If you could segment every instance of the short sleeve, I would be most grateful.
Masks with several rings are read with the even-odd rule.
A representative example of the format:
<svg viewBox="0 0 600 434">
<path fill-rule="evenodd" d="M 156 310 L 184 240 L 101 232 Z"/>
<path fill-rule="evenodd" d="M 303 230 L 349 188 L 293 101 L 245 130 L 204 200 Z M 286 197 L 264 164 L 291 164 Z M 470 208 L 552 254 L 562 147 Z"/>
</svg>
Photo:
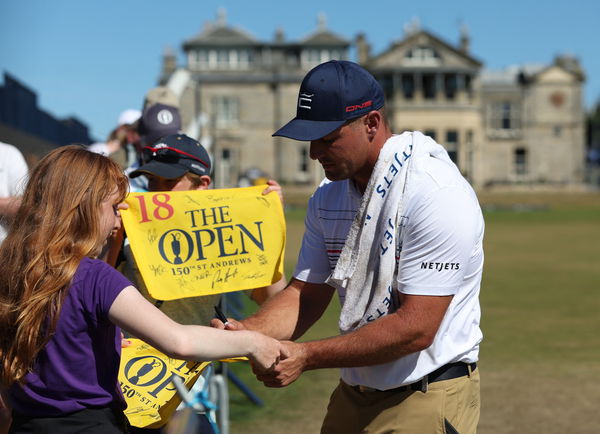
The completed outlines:
<svg viewBox="0 0 600 434">
<path fill-rule="evenodd" d="M 82 289 L 81 294 L 84 304 L 86 310 L 99 321 L 108 317 L 108 313 L 114 301 L 121 291 L 132 284 L 128 279 L 124 277 L 121 273 L 102 261 L 88 259 L 90 262 L 88 271 L 79 283 Z"/>
<path fill-rule="evenodd" d="M 313 283 L 324 283 L 331 273 L 323 232 L 317 211 L 317 199 L 314 195 L 309 201 L 305 223 L 305 230 L 300 251 L 296 268 L 294 272 L 294 277 L 302 281 Z"/>
<path fill-rule="evenodd" d="M 448 186 L 434 191 L 414 207 L 408 214 L 408 220 L 405 228 L 398 270 L 398 288 L 401 293 L 417 295 L 452 295 L 457 292 L 463 280 L 471 258 L 478 243 L 478 234 L 481 230 L 482 219 L 479 207 L 471 192 L 459 186 Z"/>
</svg>

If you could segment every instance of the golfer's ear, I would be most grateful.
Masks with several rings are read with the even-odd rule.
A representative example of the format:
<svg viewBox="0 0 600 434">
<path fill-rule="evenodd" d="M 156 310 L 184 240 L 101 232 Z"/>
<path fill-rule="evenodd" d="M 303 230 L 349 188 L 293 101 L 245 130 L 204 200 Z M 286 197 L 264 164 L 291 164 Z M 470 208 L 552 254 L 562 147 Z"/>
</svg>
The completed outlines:
<svg viewBox="0 0 600 434">
<path fill-rule="evenodd" d="M 373 110 L 366 115 L 364 121 L 366 129 L 367 129 L 367 133 L 370 139 L 373 139 L 377 132 L 379 128 L 381 128 L 383 120 L 380 111 Z"/>
</svg>

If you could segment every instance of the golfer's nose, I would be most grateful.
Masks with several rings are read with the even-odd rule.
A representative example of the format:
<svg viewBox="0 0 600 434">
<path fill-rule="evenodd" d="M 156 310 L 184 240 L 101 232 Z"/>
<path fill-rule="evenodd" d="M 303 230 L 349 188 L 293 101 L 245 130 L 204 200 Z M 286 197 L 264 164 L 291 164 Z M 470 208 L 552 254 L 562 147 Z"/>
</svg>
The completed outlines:
<svg viewBox="0 0 600 434">
<path fill-rule="evenodd" d="M 319 139 L 310 142 L 310 148 L 309 155 L 312 160 L 318 160 L 323 154 L 324 148 L 324 144 L 323 140 Z"/>
</svg>

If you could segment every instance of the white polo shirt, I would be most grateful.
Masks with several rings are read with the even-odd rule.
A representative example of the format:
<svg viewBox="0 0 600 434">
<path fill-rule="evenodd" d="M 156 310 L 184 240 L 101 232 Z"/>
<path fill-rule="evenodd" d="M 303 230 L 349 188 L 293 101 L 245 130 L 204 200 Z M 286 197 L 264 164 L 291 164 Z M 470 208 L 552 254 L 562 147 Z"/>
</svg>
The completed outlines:
<svg viewBox="0 0 600 434">
<path fill-rule="evenodd" d="M 405 294 L 437 296 L 454 295 L 431 347 L 385 364 L 354 368 L 341 368 L 342 380 L 351 385 L 361 385 L 384 390 L 416 382 L 439 367 L 452 362 L 474 362 L 478 360 L 479 344 L 481 340 L 479 294 L 483 263 L 483 248 L 484 221 L 475 193 L 456 167 L 434 158 L 426 156 L 413 161 L 413 172 L 406 188 L 398 257 L 398 272 L 395 290 Z M 302 281 L 313 283 L 324 283 L 335 267 L 354 217 L 360 205 L 361 195 L 350 180 L 333 182 L 324 180 L 309 201 L 305 225 L 305 232 L 294 277 Z M 344 302 L 345 288 L 337 287 L 340 303 Z"/>
</svg>

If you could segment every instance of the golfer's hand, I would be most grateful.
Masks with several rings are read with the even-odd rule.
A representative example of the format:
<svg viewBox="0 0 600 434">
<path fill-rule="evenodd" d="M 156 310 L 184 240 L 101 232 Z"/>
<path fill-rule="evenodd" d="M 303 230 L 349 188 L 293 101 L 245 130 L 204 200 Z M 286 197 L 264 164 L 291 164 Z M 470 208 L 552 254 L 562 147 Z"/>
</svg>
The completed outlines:
<svg viewBox="0 0 600 434">
<path fill-rule="evenodd" d="M 288 357 L 288 352 L 284 344 L 277 340 L 257 332 L 244 332 L 247 333 L 251 333 L 253 344 L 253 348 L 248 356 L 250 360 L 253 370 L 260 372 L 268 372 L 273 370 L 282 359 Z"/>
<path fill-rule="evenodd" d="M 246 330 L 246 327 L 240 322 L 234 319 L 230 318 L 227 319 L 227 323 L 225 325 L 219 318 L 213 318 L 210 322 L 210 326 L 214 328 L 228 330 L 236 331 L 241 330 Z"/>
<path fill-rule="evenodd" d="M 278 364 L 266 371 L 257 369 L 253 364 L 253 370 L 258 380 L 268 387 L 284 387 L 292 383 L 302 374 L 306 366 L 306 352 L 303 345 L 289 341 L 282 341 L 281 343 L 285 349 L 285 357 L 283 354 Z"/>
</svg>

